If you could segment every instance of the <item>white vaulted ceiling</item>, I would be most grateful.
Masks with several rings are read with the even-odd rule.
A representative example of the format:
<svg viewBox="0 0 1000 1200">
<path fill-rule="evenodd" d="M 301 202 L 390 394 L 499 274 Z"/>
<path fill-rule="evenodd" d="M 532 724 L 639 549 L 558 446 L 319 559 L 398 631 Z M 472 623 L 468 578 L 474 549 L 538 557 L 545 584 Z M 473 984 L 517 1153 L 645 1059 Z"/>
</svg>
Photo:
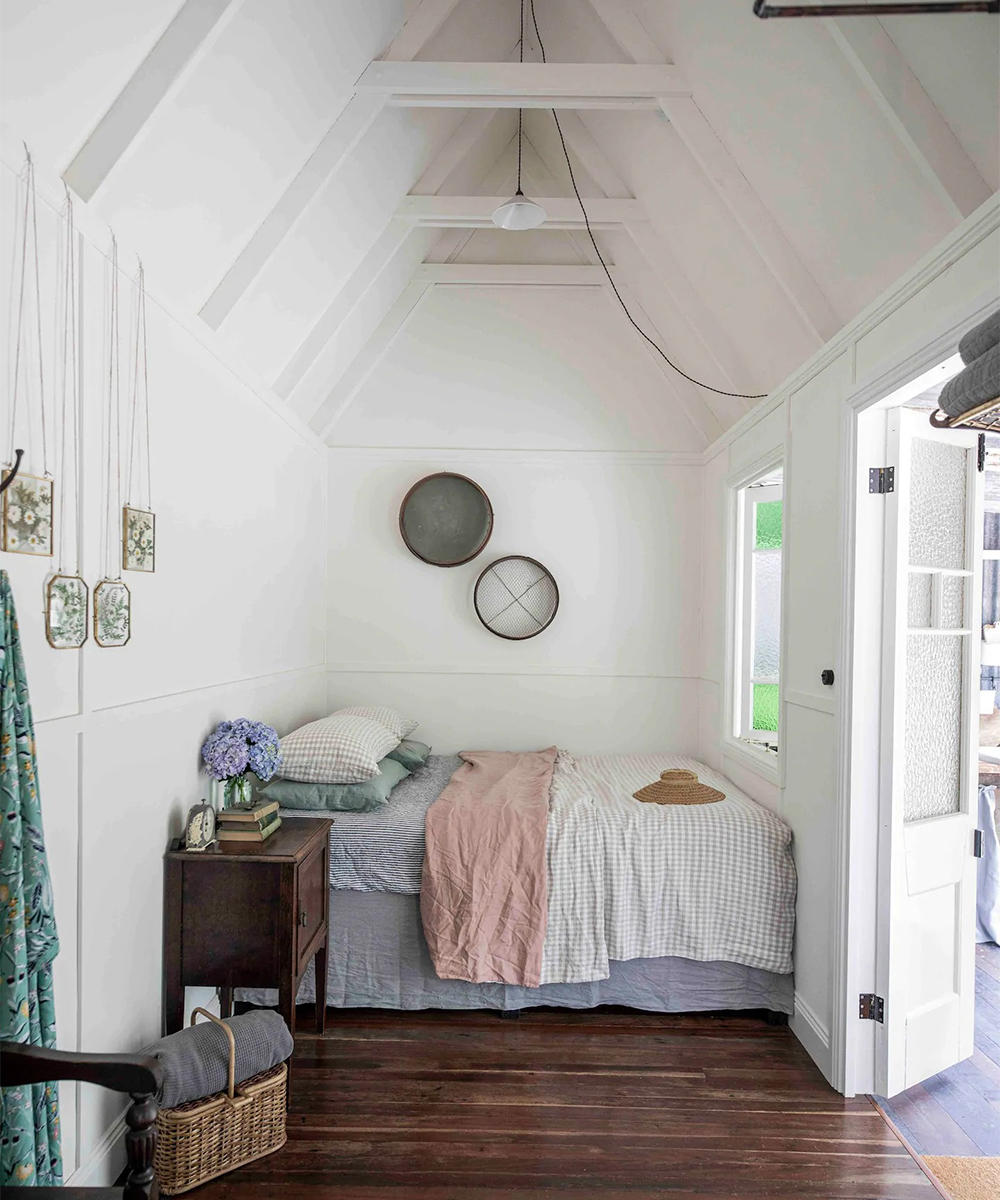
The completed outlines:
<svg viewBox="0 0 1000 1200">
<path fill-rule="evenodd" d="M 404 388 L 423 347 L 428 369 L 450 335 L 473 346 L 487 379 L 461 367 L 441 393 L 438 420 L 454 430 L 464 393 L 486 412 L 510 386 L 547 445 L 543 398 L 503 375 L 517 339 L 547 343 L 568 367 L 552 371 L 585 427 L 595 399 L 617 406 L 611 427 L 655 448 L 699 449 L 735 422 L 754 401 L 716 395 L 681 378 L 655 359 L 617 310 L 583 227 L 548 104 L 555 102 L 601 250 L 638 323 L 686 371 L 728 392 L 763 393 L 776 385 L 1000 186 L 997 118 L 998 24 L 990 15 L 759 21 L 749 0 L 534 0 L 549 67 L 541 67 L 534 32 L 525 38 L 526 69 L 517 64 L 520 0 L 89 0 L 4 0 L 3 54 L 4 136 L 21 138 L 142 256 L 152 288 L 210 328 L 228 360 L 261 380 L 332 445 L 373 436 L 439 446 L 425 412 L 384 412 L 386 394 Z M 546 205 L 551 221 L 537 232 L 501 233 L 488 224 L 493 200 L 514 191 L 517 105 L 524 105 L 523 187 Z M 573 368 L 573 345 L 586 344 L 589 377 L 584 388 Z"/>
</svg>

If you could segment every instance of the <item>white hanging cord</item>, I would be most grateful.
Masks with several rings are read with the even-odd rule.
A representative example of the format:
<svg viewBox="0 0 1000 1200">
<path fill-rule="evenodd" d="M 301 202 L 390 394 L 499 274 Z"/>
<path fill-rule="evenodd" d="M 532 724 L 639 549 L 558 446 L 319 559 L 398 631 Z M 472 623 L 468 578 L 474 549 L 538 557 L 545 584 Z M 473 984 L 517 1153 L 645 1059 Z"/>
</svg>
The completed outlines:
<svg viewBox="0 0 1000 1200">
<path fill-rule="evenodd" d="M 18 405 L 20 397 L 22 351 L 27 358 L 25 317 L 28 300 L 28 283 L 29 279 L 28 246 L 31 238 L 33 267 L 31 275 L 34 281 L 39 387 L 39 400 L 42 440 L 42 465 L 44 476 L 50 477 L 47 440 L 47 430 L 44 391 L 43 349 L 41 328 L 40 274 L 37 229 L 37 212 L 33 160 L 25 144 L 25 165 L 21 174 L 24 189 L 20 253 L 18 268 L 18 292 L 9 441 L 10 462 L 14 461 Z M 26 440 L 29 452 L 32 446 L 32 420 L 29 406 L 26 430 Z"/>
<path fill-rule="evenodd" d="M 129 439 L 129 455 L 126 479 L 126 503 L 130 505 L 133 492 L 136 443 L 139 433 L 139 418 L 140 414 L 139 393 L 140 363 L 142 374 L 142 397 L 141 414 L 145 447 L 145 493 L 147 510 L 152 511 L 148 378 L 148 363 L 146 329 L 146 301 L 143 263 L 139 260 L 135 292 L 136 321 L 133 356 L 132 394 Z"/>
<path fill-rule="evenodd" d="M 119 302 L 118 279 L 119 274 L 117 241 L 113 233 L 110 260 L 110 282 L 108 298 L 108 389 L 106 439 L 107 443 L 106 464 L 106 480 L 107 492 L 105 510 L 103 558 L 104 556 L 105 578 L 116 579 L 121 577 L 120 556 L 113 554 L 114 537 L 112 531 L 117 529 L 120 519 L 121 495 L 121 434 Z"/>
<path fill-rule="evenodd" d="M 59 298 L 59 310 L 62 316 L 61 372 L 58 416 L 60 427 L 59 467 L 61 475 L 58 528 L 55 532 L 58 542 L 58 573 L 62 574 L 67 558 L 72 563 L 74 574 L 80 574 L 81 520 L 79 486 L 79 386 L 78 372 L 76 238 L 73 202 L 67 187 L 64 225 L 65 249 L 61 257 L 61 294 Z M 66 518 L 69 494 L 71 490 L 74 500 L 73 553 L 68 556 L 69 528 Z"/>
</svg>

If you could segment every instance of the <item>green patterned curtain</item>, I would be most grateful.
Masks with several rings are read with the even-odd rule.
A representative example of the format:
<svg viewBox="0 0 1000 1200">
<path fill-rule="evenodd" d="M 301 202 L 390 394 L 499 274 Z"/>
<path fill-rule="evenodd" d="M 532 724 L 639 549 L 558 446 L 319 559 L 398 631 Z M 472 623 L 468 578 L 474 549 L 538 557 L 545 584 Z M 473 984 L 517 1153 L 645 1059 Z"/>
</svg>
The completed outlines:
<svg viewBox="0 0 1000 1200">
<path fill-rule="evenodd" d="M 0 1040 L 54 1048 L 56 1037 L 51 966 L 59 948 L 53 910 L 51 887 L 43 837 L 32 716 L 13 600 L 7 571 L 0 571 L 0 810 Z M 0 1089 L 3 1122 L 0 1132 L 0 1186 L 59 1186 L 62 1182 L 62 1161 L 59 1138 L 58 1090 L 55 1083 Z"/>
</svg>

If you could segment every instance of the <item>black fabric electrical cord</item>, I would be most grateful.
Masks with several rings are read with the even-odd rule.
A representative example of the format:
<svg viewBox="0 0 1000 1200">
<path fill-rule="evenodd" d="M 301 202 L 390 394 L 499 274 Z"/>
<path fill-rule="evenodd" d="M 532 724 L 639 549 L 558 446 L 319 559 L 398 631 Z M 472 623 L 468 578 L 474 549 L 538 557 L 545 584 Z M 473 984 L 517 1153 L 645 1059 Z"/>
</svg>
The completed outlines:
<svg viewBox="0 0 1000 1200">
<path fill-rule="evenodd" d="M 754 400 L 766 398 L 767 393 L 749 394 L 722 390 L 707 384 L 684 371 L 664 351 L 636 322 L 618 289 L 599 247 L 591 227 L 588 214 L 579 190 L 557 112 L 553 108 L 551 111 L 559 137 L 574 192 L 582 213 L 588 235 L 617 300 L 630 323 L 645 341 L 660 355 L 670 368 L 693 384 L 715 394 L 728 397 Z M 531 17 L 543 64 L 547 61 L 545 49 L 538 27 L 534 0 L 530 0 Z M 523 62 L 524 0 L 521 0 L 521 60 Z"/>
</svg>

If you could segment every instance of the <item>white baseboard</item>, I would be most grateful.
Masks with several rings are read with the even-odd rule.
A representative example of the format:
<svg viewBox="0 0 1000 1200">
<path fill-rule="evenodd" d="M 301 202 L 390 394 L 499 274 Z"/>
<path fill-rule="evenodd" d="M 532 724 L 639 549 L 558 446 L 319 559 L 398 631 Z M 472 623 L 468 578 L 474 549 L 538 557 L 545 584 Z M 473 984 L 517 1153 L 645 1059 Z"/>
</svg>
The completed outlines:
<svg viewBox="0 0 1000 1200">
<path fill-rule="evenodd" d="M 65 1182 L 65 1186 L 88 1187 L 112 1187 L 127 1165 L 124 1139 L 127 1131 L 123 1109 L 122 1113 L 109 1128 L 86 1163 L 82 1164 Z"/>
<path fill-rule="evenodd" d="M 789 1022 L 792 1032 L 804 1047 L 831 1085 L 833 1076 L 829 1031 L 808 1003 L 796 992 L 794 998 L 794 1013 Z"/>
</svg>

